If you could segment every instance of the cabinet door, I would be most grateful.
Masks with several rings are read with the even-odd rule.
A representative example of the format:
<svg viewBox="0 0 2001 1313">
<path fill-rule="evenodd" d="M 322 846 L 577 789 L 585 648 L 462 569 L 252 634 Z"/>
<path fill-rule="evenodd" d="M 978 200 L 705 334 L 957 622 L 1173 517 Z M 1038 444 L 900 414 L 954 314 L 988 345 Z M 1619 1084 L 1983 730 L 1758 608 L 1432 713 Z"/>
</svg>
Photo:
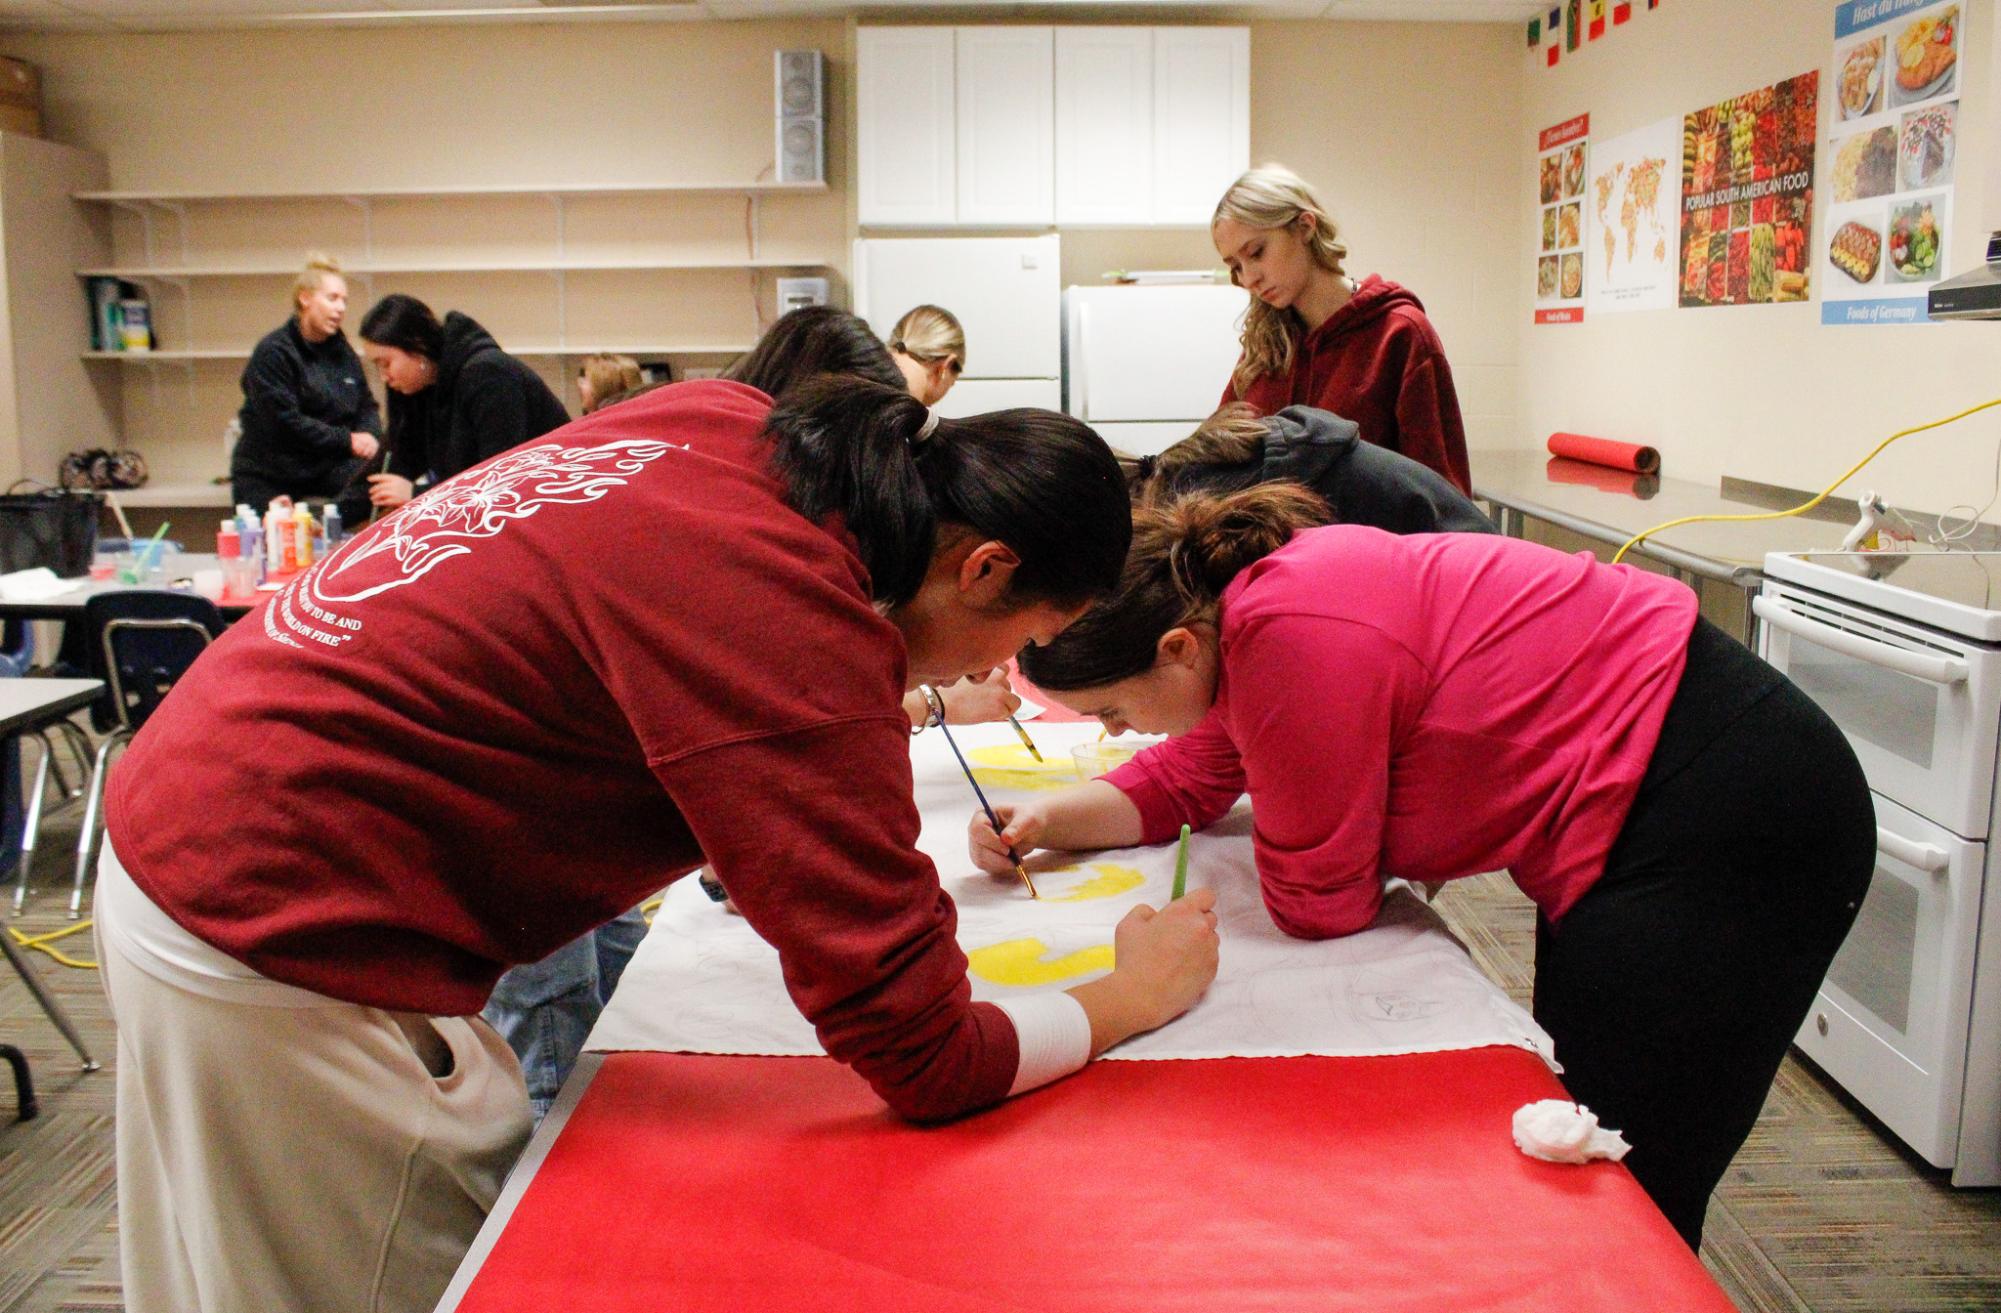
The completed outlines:
<svg viewBox="0 0 2001 1313">
<path fill-rule="evenodd" d="M 1154 156 L 1153 31 L 1144 27 L 1066 27 L 1057 29 L 1055 45 L 1055 203 L 1057 223 L 1144 225 L 1151 221 Z"/>
<path fill-rule="evenodd" d="M 957 28 L 957 143 L 958 147 L 957 222 L 962 225 L 1049 225 L 1054 222 L 1053 183 L 1053 30 L 1050 26 Z"/>
<path fill-rule="evenodd" d="M 1206 225 L 1225 190 L 1249 165 L 1249 29 L 1160 27 L 1154 29 L 1154 223 Z"/>
<path fill-rule="evenodd" d="M 859 169 L 858 221 L 864 225 L 929 225 L 953 223 L 956 212 L 955 51 L 952 27 L 864 27 L 857 30 L 857 118 Z"/>
</svg>

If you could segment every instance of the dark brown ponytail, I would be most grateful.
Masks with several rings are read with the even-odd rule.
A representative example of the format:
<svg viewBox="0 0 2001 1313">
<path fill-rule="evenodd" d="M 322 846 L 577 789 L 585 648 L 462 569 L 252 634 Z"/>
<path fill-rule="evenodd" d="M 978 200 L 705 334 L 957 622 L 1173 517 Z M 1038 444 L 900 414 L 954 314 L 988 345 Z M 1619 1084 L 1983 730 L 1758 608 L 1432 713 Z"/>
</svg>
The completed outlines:
<svg viewBox="0 0 2001 1313">
<path fill-rule="evenodd" d="M 1021 408 L 954 420 L 938 418 L 905 390 L 851 377 L 821 376 L 791 387 L 767 420 L 775 471 L 788 487 L 791 504 L 811 520 L 839 516 L 855 539 L 870 575 L 872 599 L 893 606 L 911 600 L 925 577 L 942 527 L 956 525 L 1007 545 L 1020 559 L 1010 594 L 1019 605 L 1045 601 L 1079 607 L 1115 587 L 1130 540 L 1129 502 L 1117 462 L 1102 440 L 1082 422 L 1053 412 Z"/>
<path fill-rule="evenodd" d="M 1140 507 L 1133 511 L 1133 542 L 1117 589 L 1047 646 L 1025 648 L 1019 656 L 1022 671 L 1034 684 L 1057 691 L 1099 687 L 1141 674 L 1153 666 L 1159 637 L 1180 625 L 1214 620 L 1222 594 L 1241 571 L 1281 547 L 1300 529 L 1329 522 L 1328 506 L 1310 491 L 1292 484 L 1274 483 L 1223 496 L 1197 493 L 1166 504 Z"/>
</svg>

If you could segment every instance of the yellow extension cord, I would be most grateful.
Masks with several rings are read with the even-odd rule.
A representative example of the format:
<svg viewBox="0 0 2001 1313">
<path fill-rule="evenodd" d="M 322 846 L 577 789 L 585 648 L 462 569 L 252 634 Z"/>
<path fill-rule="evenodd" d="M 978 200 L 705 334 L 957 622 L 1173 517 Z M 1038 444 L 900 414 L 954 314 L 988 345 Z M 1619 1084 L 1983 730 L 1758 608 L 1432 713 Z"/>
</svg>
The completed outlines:
<svg viewBox="0 0 2001 1313">
<path fill-rule="evenodd" d="M 1696 515 L 1672 520 L 1651 527 L 1627 540 L 1613 556 L 1612 563 L 1617 564 L 1627 552 L 1653 535 L 1671 528 L 1698 522 L 1727 522 L 1771 520 L 1796 516 L 1813 509 L 1890 445 L 1901 438 L 1947 425 L 1981 412 L 2001 405 L 2001 397 L 1971 407 L 1951 416 L 1894 433 L 1885 439 L 1820 493 L 1801 505 L 1787 510 L 1761 513 Z"/>
<path fill-rule="evenodd" d="M 15 927 L 9 926 L 7 931 L 20 946 L 46 954 L 65 967 L 95 970 L 99 965 L 94 961 L 70 957 L 60 950 L 52 946 L 54 942 L 89 929 L 93 924 L 92 920 L 86 919 L 55 931 L 33 936 L 27 935 Z"/>
</svg>

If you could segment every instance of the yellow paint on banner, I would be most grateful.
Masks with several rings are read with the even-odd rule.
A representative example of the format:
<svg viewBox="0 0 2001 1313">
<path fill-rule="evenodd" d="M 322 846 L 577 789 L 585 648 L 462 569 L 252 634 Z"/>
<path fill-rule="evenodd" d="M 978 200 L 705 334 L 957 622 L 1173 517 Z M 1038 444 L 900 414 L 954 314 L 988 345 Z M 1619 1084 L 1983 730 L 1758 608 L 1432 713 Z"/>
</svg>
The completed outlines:
<svg viewBox="0 0 2001 1313">
<path fill-rule="evenodd" d="M 1109 944 L 1094 946 L 1045 961 L 1047 947 L 1040 939 L 1027 938 L 1006 941 L 971 951 L 968 955 L 969 971 L 992 984 L 1011 987 L 1037 987 L 1055 984 L 1112 969 L 1115 963 L 1115 948 Z"/>
<path fill-rule="evenodd" d="M 1136 868 L 1105 863 L 1093 863 L 1086 867 L 1066 867 L 1040 874 L 1045 888 L 1049 888 L 1049 878 L 1068 875 L 1084 870 L 1096 873 L 1059 893 L 1044 893 L 1041 902 L 1075 902 L 1111 898 L 1140 887 L 1145 883 L 1146 876 Z"/>
<path fill-rule="evenodd" d="M 1020 743 L 973 748 L 967 755 L 973 764 L 973 775 L 984 787 L 1014 790 L 1050 790 L 1064 788 L 1079 782 L 1075 769 L 1067 754 L 1060 762 L 1053 757 L 1043 762 L 1037 762 Z"/>
</svg>

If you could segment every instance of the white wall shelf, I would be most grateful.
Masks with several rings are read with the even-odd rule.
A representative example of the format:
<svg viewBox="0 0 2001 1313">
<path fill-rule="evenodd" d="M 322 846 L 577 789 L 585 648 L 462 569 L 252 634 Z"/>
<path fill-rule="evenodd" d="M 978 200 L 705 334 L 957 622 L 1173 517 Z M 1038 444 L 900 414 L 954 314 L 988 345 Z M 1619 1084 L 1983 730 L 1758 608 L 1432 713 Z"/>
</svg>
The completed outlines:
<svg viewBox="0 0 2001 1313">
<path fill-rule="evenodd" d="M 167 507 L 213 507 L 226 508 L 232 505 L 230 485 L 209 483 L 177 483 L 173 484 L 150 484 L 142 488 L 119 490 L 114 493 L 119 503 L 126 508 L 147 509 Z M 186 542 L 200 539 L 200 533 L 191 533 L 179 540 Z M 211 549 L 205 546 L 193 546 L 191 550 L 202 551 Z"/>
<path fill-rule="evenodd" d="M 805 195 L 826 193 L 825 182 L 762 183 L 640 184 L 554 184 L 545 186 L 511 185 L 337 190 L 308 192 L 90 191 L 72 193 L 72 199 L 86 203 L 120 205 L 268 202 L 320 202 L 464 199 L 484 199 L 535 196 L 559 196 L 564 198 L 733 195 L 754 196 Z"/>
<path fill-rule="evenodd" d="M 509 345 L 506 349 L 515 356 L 549 358 L 580 357 L 607 351 L 630 356 L 737 356 L 750 351 L 751 343 L 728 344 L 580 345 L 537 343 L 523 345 Z M 251 354 L 251 347 L 236 348 L 134 351 L 89 351 L 81 353 L 83 360 L 110 361 L 127 364 L 190 363 L 204 361 L 246 361 Z"/>
<path fill-rule="evenodd" d="M 349 276 L 458 274 L 465 273 L 553 273 L 615 271 L 820 270 L 831 268 L 827 264 L 809 261 L 752 259 L 671 261 L 633 260 L 433 262 L 353 263 L 344 267 Z M 297 277 L 298 265 L 245 264 L 202 266 L 132 266 L 78 269 L 78 277 L 107 277 L 132 281 L 243 277 Z"/>
</svg>

